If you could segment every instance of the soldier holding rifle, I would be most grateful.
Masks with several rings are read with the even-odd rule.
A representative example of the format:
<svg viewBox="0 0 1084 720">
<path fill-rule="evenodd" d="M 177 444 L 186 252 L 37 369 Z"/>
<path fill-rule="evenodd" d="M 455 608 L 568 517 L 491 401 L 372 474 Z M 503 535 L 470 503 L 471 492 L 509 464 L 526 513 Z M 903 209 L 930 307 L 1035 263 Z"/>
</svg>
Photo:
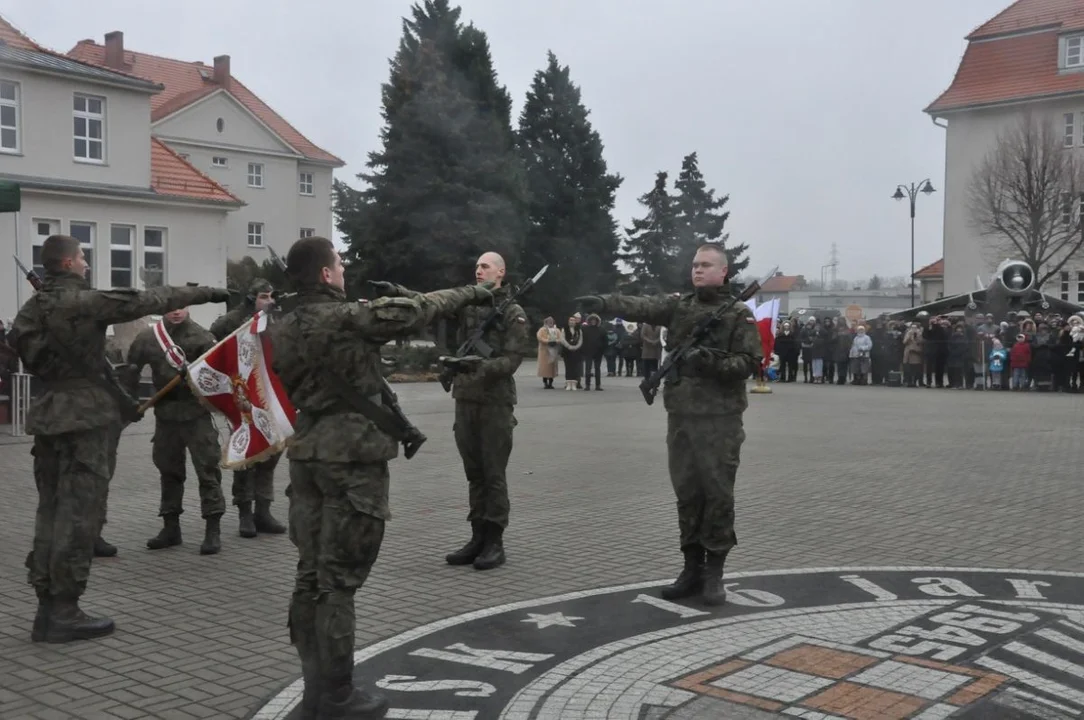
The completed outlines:
<svg viewBox="0 0 1084 720">
<path fill-rule="evenodd" d="M 95 538 L 100 528 L 101 499 L 110 481 L 115 428 L 140 417 L 136 406 L 109 375 L 105 352 L 107 326 L 135 320 L 151 314 L 163 314 L 194 304 L 228 301 L 227 290 L 204 287 L 160 287 L 145 291 L 92 289 L 85 277 L 88 266 L 78 239 L 55 234 L 44 241 L 40 257 L 46 273 L 37 293 L 22 306 L 14 322 L 15 346 L 28 371 L 42 379 L 45 392 L 31 403 L 27 418 L 27 432 L 34 436 L 34 473 L 39 496 L 33 548 L 27 559 L 29 581 L 40 599 L 31 636 L 33 641 L 64 642 L 112 634 L 115 625 L 111 619 L 89 617 L 79 608 L 79 599 L 86 588 Z M 27 272 L 28 280 L 38 281 L 34 272 Z"/>
<path fill-rule="evenodd" d="M 743 302 L 731 296 L 726 252 L 720 244 L 708 243 L 699 247 L 692 264 L 693 293 L 642 298 L 613 295 L 580 297 L 576 299 L 586 311 L 607 313 L 668 328 L 668 347 L 677 348 L 657 374 L 667 376 L 663 403 L 668 414 L 667 445 L 671 479 L 677 499 L 681 547 L 685 566 L 675 582 L 661 591 L 664 598 L 672 600 L 700 595 L 704 604 L 717 605 L 726 602 L 722 577 L 726 556 L 737 541 L 734 529 L 734 488 L 744 434 L 742 417 L 747 405 L 746 380 L 761 364 L 764 356 L 754 316 Z M 685 343 L 694 335 L 700 337 L 696 343 Z M 644 390 L 649 403 L 654 391 Z"/>
</svg>

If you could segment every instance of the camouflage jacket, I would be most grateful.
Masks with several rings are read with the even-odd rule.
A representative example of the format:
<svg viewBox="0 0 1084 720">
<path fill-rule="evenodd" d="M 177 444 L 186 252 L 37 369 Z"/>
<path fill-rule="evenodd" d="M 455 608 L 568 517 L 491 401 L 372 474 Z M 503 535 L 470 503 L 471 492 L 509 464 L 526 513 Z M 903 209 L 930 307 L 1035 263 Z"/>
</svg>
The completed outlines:
<svg viewBox="0 0 1084 720">
<path fill-rule="evenodd" d="M 454 288 L 412 297 L 387 297 L 368 302 L 347 302 L 344 293 L 328 285 L 302 289 L 297 296 L 297 306 L 271 327 L 273 368 L 298 413 L 295 431 L 286 455 L 293 460 L 369 463 L 385 462 L 398 455 L 398 444 L 351 406 L 340 385 L 348 382 L 355 392 L 377 403 L 383 383 L 379 348 L 390 340 L 418 333 L 439 314 L 455 312 L 458 308 L 477 301 L 478 294 L 474 287 Z M 387 508 L 386 488 L 379 494 L 382 512 Z"/>
<path fill-rule="evenodd" d="M 763 362 L 763 353 L 760 336 L 752 313 L 747 306 L 739 301 L 723 315 L 700 348 L 708 352 L 692 362 L 681 363 L 665 384 L 663 395 L 665 409 L 670 413 L 685 415 L 739 415 L 747 408 L 746 380 Z M 603 296 L 606 312 L 627 319 L 668 328 L 667 345 L 671 349 L 684 341 L 690 334 L 699 320 L 730 300 L 729 288 L 725 286 L 719 290 L 675 296 L 633 297 L 617 295 Z"/>
<path fill-rule="evenodd" d="M 109 325 L 135 320 L 151 314 L 162 314 L 191 305 L 212 302 L 215 289 L 206 287 L 160 287 L 145 291 L 118 289 L 101 291 L 92 289 L 87 281 L 77 275 L 46 273 L 43 288 L 23 305 L 14 321 L 15 345 L 28 371 L 43 380 L 44 392 L 32 401 L 27 418 L 27 432 L 32 435 L 55 435 L 92 429 L 122 423 L 116 399 L 94 379 L 102 377 L 105 364 L 106 329 Z"/>
<path fill-rule="evenodd" d="M 209 331 L 216 341 L 220 341 L 229 335 L 243 324 L 246 320 L 250 320 L 257 312 L 254 305 L 246 301 L 218 318 L 211 324 Z"/>
<path fill-rule="evenodd" d="M 494 350 L 493 356 L 483 361 L 477 369 L 468 373 L 461 373 L 455 376 L 452 393 L 455 400 L 496 405 L 516 405 L 517 397 L 514 375 L 526 354 L 533 354 L 537 344 L 532 333 L 528 333 L 526 314 L 520 305 L 513 303 L 506 310 L 504 314 L 482 338 Z M 463 308 L 455 315 L 458 322 L 457 346 L 462 344 L 505 298 L 511 290 L 505 287 L 493 290 L 493 300 L 482 305 Z"/>
<path fill-rule="evenodd" d="M 153 327 L 142 330 L 129 347 L 127 371 L 136 384 L 144 366 L 150 364 L 155 391 L 162 390 L 178 373 L 169 363 L 156 338 Z M 209 412 L 194 395 L 186 382 L 182 381 L 154 405 L 156 419 L 172 422 L 182 422 L 195 420 Z M 188 317 L 177 325 L 162 323 L 175 344 L 181 348 L 189 362 L 195 361 L 217 342 L 210 332 Z"/>
</svg>

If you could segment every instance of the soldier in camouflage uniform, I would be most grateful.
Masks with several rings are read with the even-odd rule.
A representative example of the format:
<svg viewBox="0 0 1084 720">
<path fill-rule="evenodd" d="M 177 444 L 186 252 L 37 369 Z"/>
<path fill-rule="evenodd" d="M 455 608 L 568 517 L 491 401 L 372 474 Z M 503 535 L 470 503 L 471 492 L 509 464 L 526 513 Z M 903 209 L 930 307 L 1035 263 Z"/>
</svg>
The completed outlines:
<svg viewBox="0 0 1084 720">
<path fill-rule="evenodd" d="M 44 287 L 22 306 L 14 322 L 15 345 L 28 371 L 43 380 L 44 393 L 32 401 L 27 418 L 27 432 L 34 436 L 34 473 L 39 496 L 33 548 L 28 557 L 29 581 L 40 599 L 31 638 L 36 641 L 60 642 L 108 635 L 115 627 L 111 619 L 87 617 L 77 603 L 87 584 L 95 537 L 100 527 L 101 499 L 112 473 L 114 432 L 120 425 L 120 408 L 116 397 L 104 380 L 106 326 L 197 304 L 227 301 L 228 291 L 204 287 L 160 288 L 142 292 L 131 290 L 95 291 L 84 278 L 87 266 L 79 241 L 69 236 L 51 236 L 42 245 L 41 262 L 45 269 Z"/>
<path fill-rule="evenodd" d="M 289 614 L 290 635 L 301 659 L 305 684 L 302 712 L 303 718 L 384 718 L 387 700 L 354 687 L 352 676 L 355 626 L 354 594 L 365 582 L 379 551 L 388 517 L 388 461 L 398 456 L 398 443 L 358 410 L 358 399 L 379 405 L 382 382 L 380 347 L 391 339 L 409 336 L 422 330 L 436 315 L 490 299 L 487 289 L 471 287 L 437 291 L 413 298 L 381 298 L 369 304 L 347 302 L 343 287 L 343 266 L 330 241 L 315 236 L 295 242 L 287 256 L 288 273 L 298 288 L 297 307 L 272 326 L 273 367 L 298 412 L 295 433 L 287 451 L 289 462 L 290 538 L 299 551 L 299 562 Z"/>
<path fill-rule="evenodd" d="M 762 365 L 763 353 L 755 318 L 744 303 L 735 302 L 710 333 L 708 338 L 676 368 L 676 376 L 666 382 L 663 395 L 668 420 L 667 441 L 670 475 L 676 495 L 684 568 L 674 583 L 661 591 L 664 598 L 673 600 L 700 594 L 706 605 L 724 604 L 723 570 L 728 551 L 737 544 L 734 528 L 734 488 L 744 434 L 742 416 L 747 406 L 746 379 Z M 694 292 L 682 295 L 641 298 L 612 295 L 576 298 L 588 311 L 603 311 L 631 320 L 669 328 L 668 346 L 681 344 L 700 320 L 731 299 L 725 250 L 718 244 L 704 244 L 695 255 L 692 272 Z"/>
<path fill-rule="evenodd" d="M 190 453 L 198 481 L 202 516 L 206 523 L 204 539 L 200 547 L 200 554 L 216 554 L 221 550 L 220 519 L 225 510 L 221 482 L 219 437 L 210 412 L 201 404 L 183 380 L 156 403 L 154 408 L 156 423 L 152 444 L 152 459 L 160 473 L 161 491 L 160 515 L 165 525 L 157 536 L 147 541 L 147 548 L 155 550 L 181 544 L 182 540 L 179 517 L 183 512 L 183 498 L 187 463 L 185 451 Z M 129 351 L 128 372 L 137 380 L 145 364 L 151 366 L 153 387 L 158 392 L 177 376 L 177 370 L 169 363 L 152 327 L 144 330 L 135 338 Z M 164 318 L 163 326 L 175 345 L 179 347 L 189 361 L 195 360 L 215 345 L 215 337 L 189 317 L 188 309 L 184 308 L 168 313 Z"/>
<path fill-rule="evenodd" d="M 270 506 L 274 497 L 273 487 L 275 470 L 281 455 L 276 454 L 243 470 L 234 470 L 232 489 L 233 503 L 239 510 L 239 535 L 244 538 L 255 538 L 258 533 L 279 534 L 286 532 L 286 527 L 270 514 Z M 266 279 L 258 278 L 251 283 L 243 303 L 218 319 L 210 326 L 210 331 L 217 341 L 224 339 L 260 311 L 269 311 L 274 305 L 272 285 Z M 252 507 L 255 500 L 255 513 Z"/>
<path fill-rule="evenodd" d="M 508 524 L 510 508 L 506 477 L 506 470 L 513 444 L 513 430 L 517 423 L 513 413 L 517 398 L 514 375 L 525 355 L 533 351 L 534 342 L 527 330 L 525 312 L 514 302 L 505 310 L 504 317 L 482 338 L 494 351 L 493 357 L 486 359 L 478 357 L 462 359 L 456 363 L 462 371 L 455 375 L 452 392 L 455 403 L 454 437 L 463 462 L 469 488 L 469 520 L 472 530 L 472 537 L 463 547 L 445 556 L 450 565 L 471 565 L 478 570 L 492 569 L 506 562 L 502 536 Z M 462 308 L 455 314 L 459 326 L 457 344 L 462 344 L 511 291 L 502 285 L 505 274 L 505 262 L 499 254 L 490 251 L 481 256 L 476 265 L 476 282 L 494 284 L 493 301 L 480 306 Z M 417 293 L 389 283 L 373 283 L 380 294 L 418 297 Z"/>
</svg>

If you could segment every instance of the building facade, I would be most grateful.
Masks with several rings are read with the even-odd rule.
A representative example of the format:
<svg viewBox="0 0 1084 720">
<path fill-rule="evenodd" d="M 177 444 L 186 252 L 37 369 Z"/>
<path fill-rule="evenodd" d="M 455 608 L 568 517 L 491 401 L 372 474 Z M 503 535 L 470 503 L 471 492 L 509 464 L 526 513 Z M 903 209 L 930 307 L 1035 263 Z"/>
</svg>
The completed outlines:
<svg viewBox="0 0 1084 720">
<path fill-rule="evenodd" d="M 943 279 L 939 291 L 947 296 L 964 293 L 987 284 L 1000 261 L 1021 255 L 996 237 L 984 237 L 974 223 L 971 209 L 972 185 L 982 164 L 998 145 L 998 138 L 1029 116 L 1054 128 L 1065 151 L 1077 153 L 1084 158 L 1084 0 L 1019 0 L 967 36 L 968 45 L 953 81 L 946 91 L 924 110 L 944 130 L 946 147 L 945 178 Z M 1078 253 L 1041 289 L 1070 302 L 1084 302 L 1084 258 Z M 1074 226 L 1081 221 L 1080 204 L 1074 200 L 1065 203 L 1064 222 Z"/>
</svg>

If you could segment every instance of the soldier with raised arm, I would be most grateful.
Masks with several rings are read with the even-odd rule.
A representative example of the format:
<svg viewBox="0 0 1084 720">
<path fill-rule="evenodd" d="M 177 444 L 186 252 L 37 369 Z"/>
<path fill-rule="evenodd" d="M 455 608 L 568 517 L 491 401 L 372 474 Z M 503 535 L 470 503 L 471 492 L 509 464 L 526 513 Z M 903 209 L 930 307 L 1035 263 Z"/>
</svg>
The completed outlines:
<svg viewBox="0 0 1084 720">
<path fill-rule="evenodd" d="M 286 527 L 270 513 L 274 495 L 274 477 L 280 454 L 276 454 L 245 469 L 233 471 L 232 503 L 238 508 L 240 536 L 244 538 L 256 538 L 258 533 L 271 534 L 281 534 L 286 532 Z M 217 341 L 221 341 L 260 311 L 268 311 L 276 304 L 272 294 L 275 288 L 266 279 L 258 278 L 251 283 L 246 296 L 240 305 L 214 321 L 209 330 Z"/>
<path fill-rule="evenodd" d="M 160 475 L 161 494 L 160 513 L 164 524 L 162 530 L 145 544 L 150 550 L 157 550 L 181 544 L 182 537 L 179 519 L 182 512 L 188 450 L 198 481 L 202 517 L 205 522 L 205 533 L 199 554 L 217 554 L 221 549 L 220 520 L 225 510 L 221 481 L 219 436 L 209 410 L 201 404 L 186 383 L 181 382 L 154 405 L 156 425 L 152 443 L 152 460 Z M 159 330 L 151 326 L 137 334 L 129 350 L 127 371 L 137 379 L 145 365 L 151 366 L 153 384 L 156 391 L 162 390 L 177 376 L 178 371 L 169 360 L 166 349 L 172 344 L 181 350 L 188 361 L 196 360 L 216 344 L 215 336 L 191 319 L 187 307 L 165 314 Z M 165 333 L 166 338 L 159 339 L 157 332 Z"/>
<path fill-rule="evenodd" d="M 347 302 L 344 290 L 343 264 L 329 239 L 309 236 L 294 243 L 287 256 L 287 273 L 298 290 L 296 308 L 271 326 L 273 368 L 298 413 L 295 431 L 288 448 L 290 537 L 300 556 L 289 613 L 290 637 L 300 657 L 305 685 L 302 707 L 302 718 L 383 718 L 387 710 L 387 699 L 353 686 L 353 662 L 355 627 L 354 594 L 364 583 L 379 552 L 389 511 L 389 461 L 399 455 L 396 437 L 381 428 L 390 415 L 382 397 L 383 380 L 380 349 L 388 341 L 418 333 L 438 315 L 452 313 L 464 307 L 491 301 L 490 292 L 483 285 L 444 290 L 407 297 L 384 297 L 369 303 Z"/>
<path fill-rule="evenodd" d="M 667 444 L 670 474 L 676 497 L 684 568 L 674 583 L 662 590 L 663 598 L 673 600 L 700 594 L 706 605 L 724 604 L 725 592 L 722 580 L 725 558 L 737 541 L 734 529 L 734 488 L 744 434 L 742 417 L 747 405 L 746 380 L 763 362 L 762 344 L 753 314 L 744 303 L 737 302 L 725 313 L 704 342 L 676 367 L 675 375 L 667 379 L 664 391 L 664 405 L 668 415 Z M 617 295 L 577 297 L 583 308 L 668 328 L 667 346 L 679 346 L 701 319 L 731 300 L 726 252 L 721 245 L 711 243 L 700 246 L 694 258 L 692 270 L 693 293 L 642 298 Z"/>
<path fill-rule="evenodd" d="M 105 375 L 106 328 L 112 324 L 131 321 L 152 314 L 162 314 L 194 304 L 227 301 L 227 290 L 204 287 L 161 287 L 146 291 L 124 290 L 96 291 L 85 278 L 88 266 L 77 238 L 55 234 L 44 241 L 40 257 L 46 272 L 42 288 L 22 306 L 14 322 L 15 346 L 28 371 L 42 380 L 45 391 L 31 403 L 26 422 L 27 432 L 33 436 L 34 474 L 39 496 L 33 547 L 26 562 L 39 602 L 32 632 L 33 641 L 64 642 L 110 634 L 115 628 L 112 619 L 88 617 L 79 607 L 79 599 L 86 588 L 95 538 L 100 528 L 101 497 L 109 483 L 114 428 L 121 427 L 121 397 Z"/>
</svg>

